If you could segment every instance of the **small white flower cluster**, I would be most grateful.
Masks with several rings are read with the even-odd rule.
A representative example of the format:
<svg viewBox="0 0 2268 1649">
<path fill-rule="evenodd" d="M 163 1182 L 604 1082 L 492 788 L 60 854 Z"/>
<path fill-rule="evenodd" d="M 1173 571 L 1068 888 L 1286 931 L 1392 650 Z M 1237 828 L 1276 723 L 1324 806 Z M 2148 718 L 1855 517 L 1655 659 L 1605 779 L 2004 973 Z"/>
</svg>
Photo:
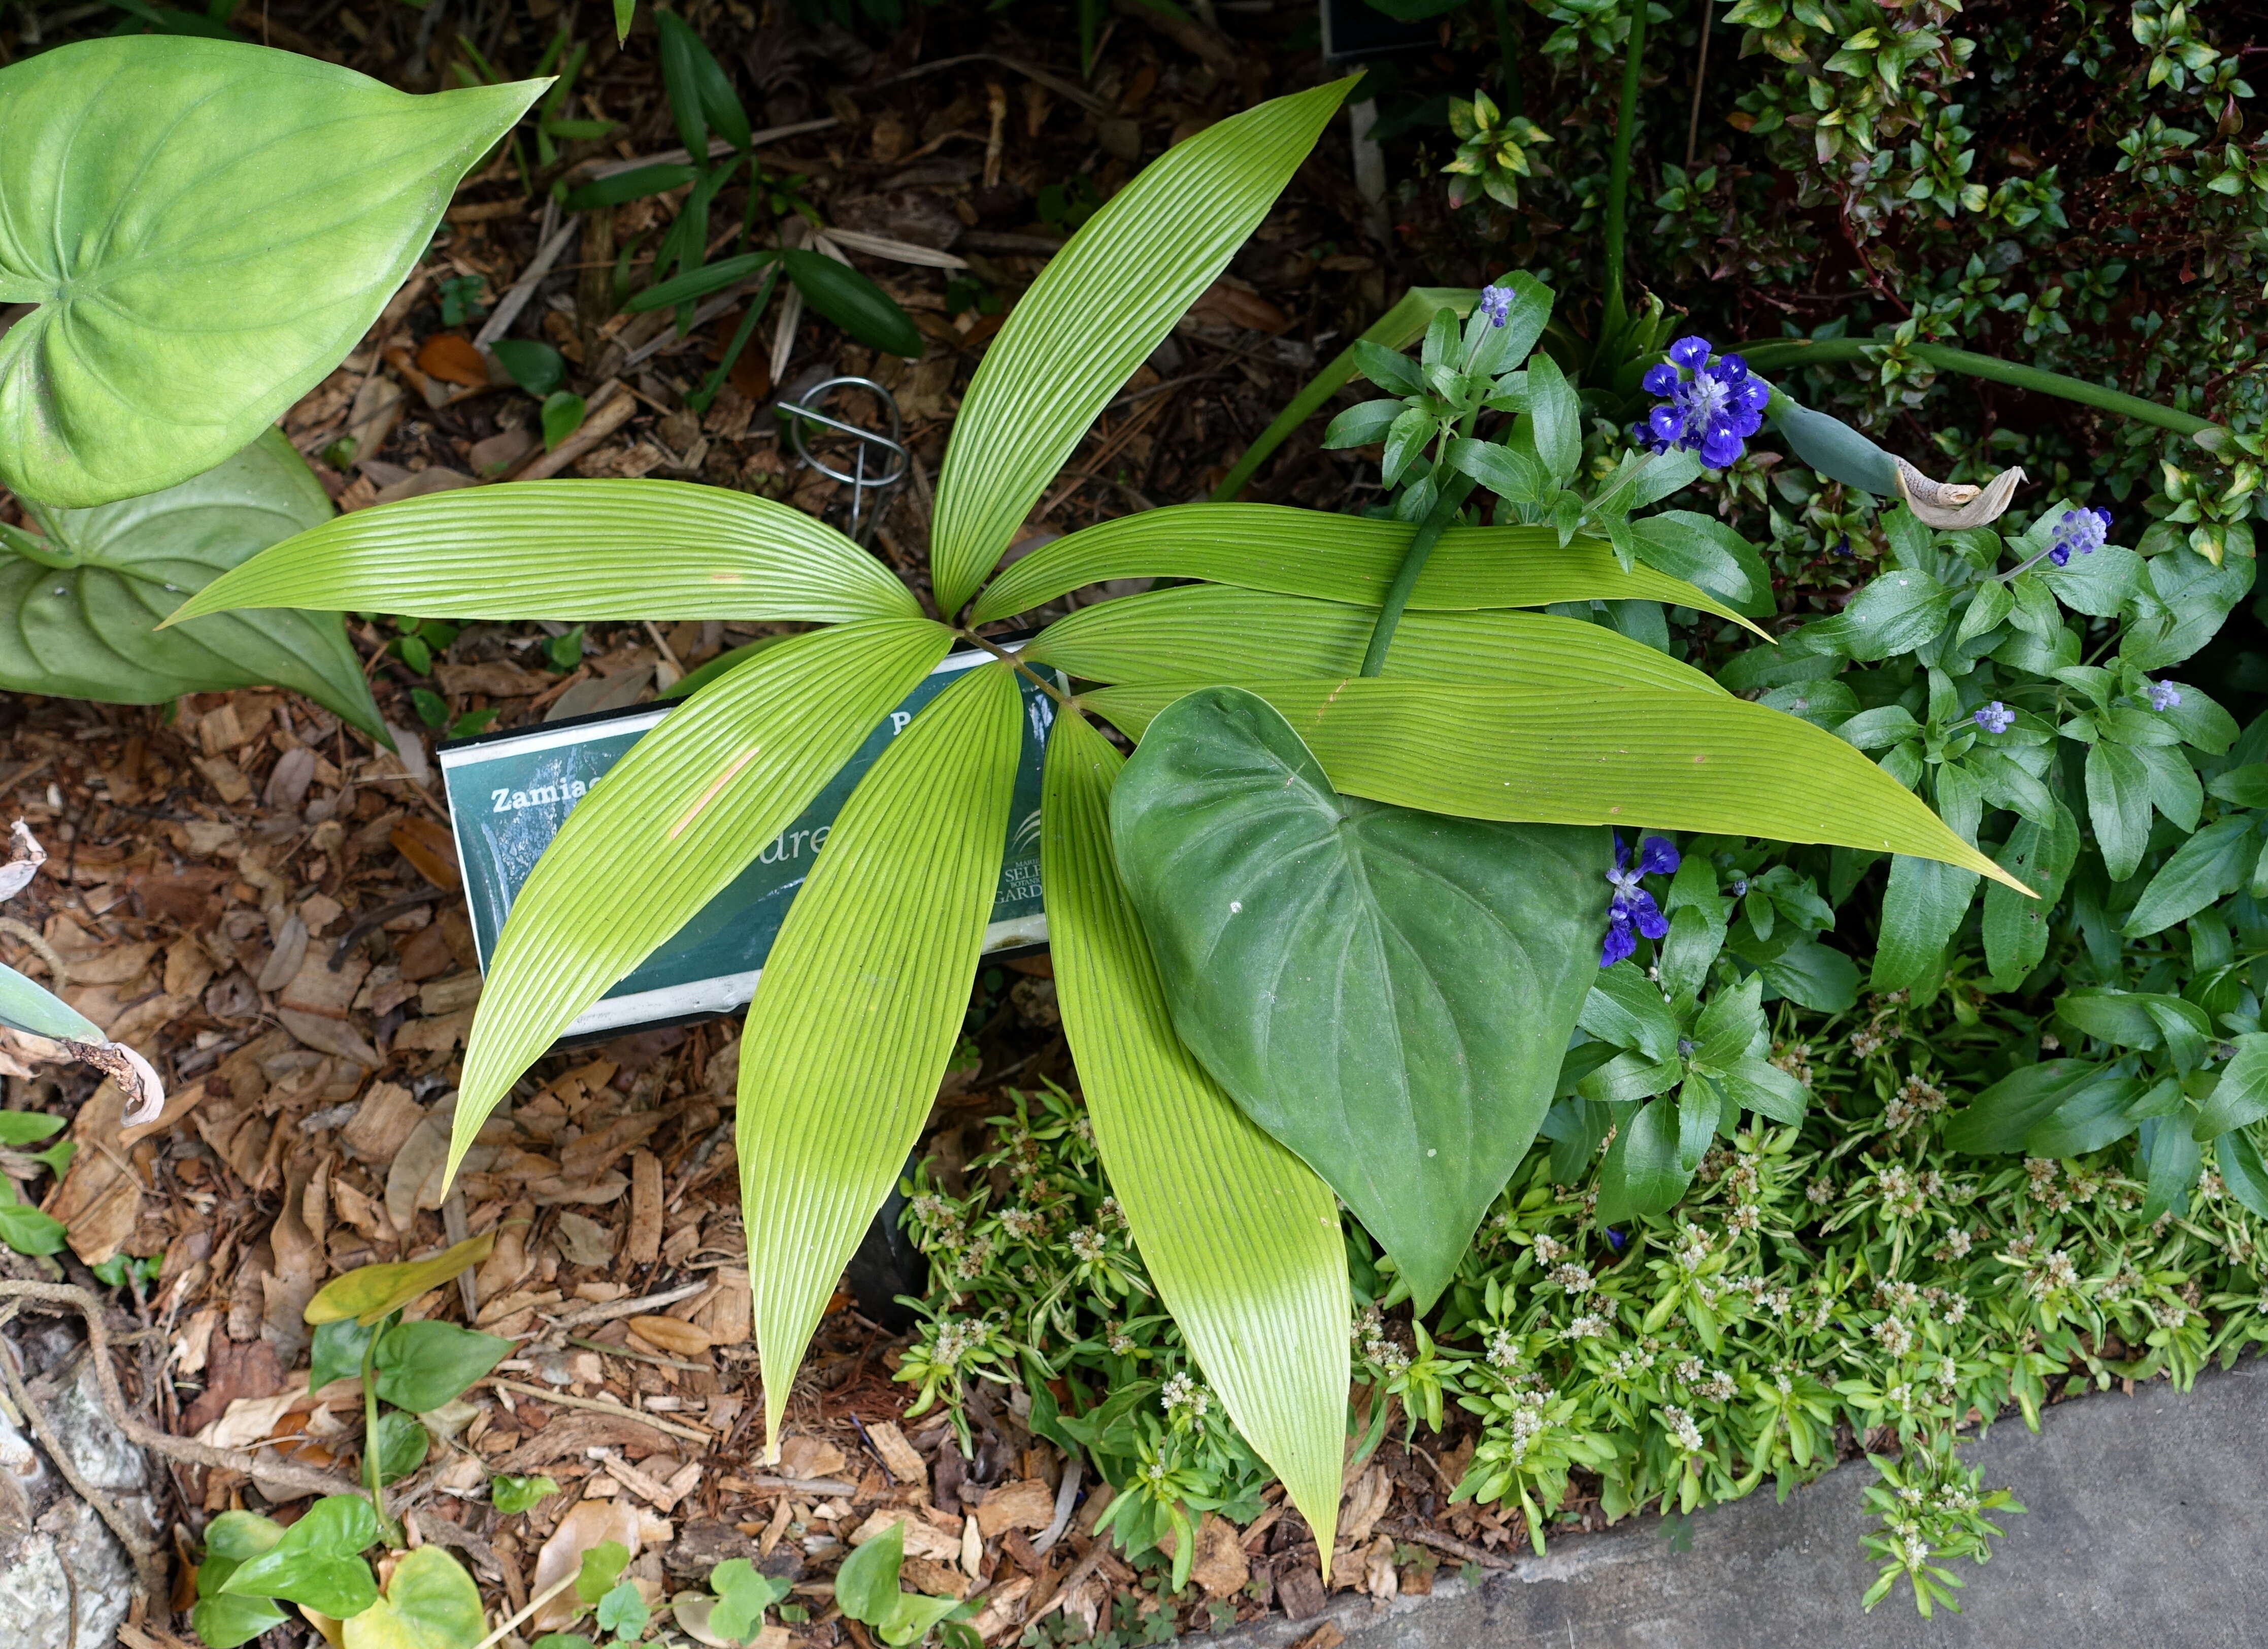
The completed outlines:
<svg viewBox="0 0 2268 1649">
<path fill-rule="evenodd" d="M 1128 1221 L 1116 1196 L 1106 1196 L 1098 1206 L 1096 1217 L 1097 1225 L 1107 1230 L 1124 1231 L 1128 1229 Z"/>
<path fill-rule="evenodd" d="M 963 1240 L 965 1233 L 960 1211 L 954 1204 L 936 1194 L 924 1192 L 912 1197 L 909 1206 L 917 1219 L 932 1233 L 937 1241 L 945 1246 L 954 1246 Z"/>
<path fill-rule="evenodd" d="M 1609 1321 L 1606 1316 L 1597 1314 L 1585 1314 L 1573 1319 L 1565 1331 L 1565 1336 L 1571 1341 L 1589 1338 L 1603 1338 L 1609 1331 Z M 2268 1310 L 2268 1304 L 2264 1304 L 2263 1310 Z"/>
<path fill-rule="evenodd" d="M 1878 1029 L 1869 1027 L 1854 1031 L 1849 1038 L 1850 1045 L 1855 1054 L 1862 1059 L 1872 1056 L 1886 1045 L 1886 1038 Z"/>
<path fill-rule="evenodd" d="M 1388 1337 L 1382 1314 L 1377 1307 L 1373 1305 L 1364 1307 L 1352 1326 L 1351 1336 L 1362 1357 L 1382 1370 L 1389 1378 L 1408 1369 L 1410 1359 L 1408 1352 Z"/>
<path fill-rule="evenodd" d="M 1965 1258 L 1972 1249 L 1975 1239 L 1973 1233 L 1968 1227 L 1956 1227 L 1945 1235 L 1932 1251 L 1932 1257 L 1940 1263 L 1955 1263 Z"/>
<path fill-rule="evenodd" d="M 1888 1316 L 1875 1325 L 1871 1333 L 1885 1351 L 1893 1357 L 1904 1357 L 1917 1343 L 1913 1329 L 1896 1316 Z"/>
<path fill-rule="evenodd" d="M 1018 1241 L 1028 1241 L 1045 1232 L 1048 1218 L 1045 1214 L 1020 1206 L 1012 1206 L 1002 1211 L 998 1218 L 1001 1228 Z"/>
<path fill-rule="evenodd" d="M 1137 1349 L 1136 1342 L 1125 1333 L 1123 1325 L 1116 1320 L 1109 1320 L 1106 1325 L 1106 1343 L 1112 1354 L 1123 1357 L 1131 1355 Z"/>
<path fill-rule="evenodd" d="M 1825 1176 L 1813 1180 L 1808 1186 L 1805 1193 L 1807 1201 L 1815 1205 L 1823 1206 L 1833 1200 L 1835 1189 L 1833 1182 Z"/>
<path fill-rule="evenodd" d="M 2080 1279 L 2077 1266 L 2067 1251 L 2059 1248 L 2049 1251 L 2028 1281 L 2028 1290 L 2035 1299 L 2045 1299 L 2051 1292 L 2077 1289 Z"/>
<path fill-rule="evenodd" d="M 1519 1368 L 1523 1361 L 1517 1341 L 1509 1329 L 1498 1328 L 1491 1330 L 1486 1336 L 1485 1360 L 1493 1367 L 1507 1372 Z"/>
<path fill-rule="evenodd" d="M 1808 1089 L 1813 1086 L 1813 1071 L 1810 1063 L 1811 1049 L 1808 1042 L 1779 1044 L 1769 1063 L 1793 1078 Z"/>
<path fill-rule="evenodd" d="M 1101 1260 L 1107 1251 L 1107 1241 L 1100 1233 L 1089 1226 L 1080 1226 L 1071 1233 L 1067 1241 L 1071 1251 L 1079 1261 L 1091 1263 Z"/>
<path fill-rule="evenodd" d="M 1559 1264 L 1550 1272 L 1546 1279 L 1549 1283 L 1560 1288 L 1570 1297 L 1580 1298 L 1592 1292 L 1595 1286 L 1594 1279 L 1586 1268 L 1571 1262 Z"/>
<path fill-rule="evenodd" d="M 1160 1391 L 1161 1406 L 1170 1417 L 1185 1414 L 1189 1420 L 1203 1420 L 1210 1406 L 1210 1394 L 1185 1373 L 1177 1373 L 1167 1379 Z"/>
<path fill-rule="evenodd" d="M 1943 1190 L 1942 1176 L 1935 1168 L 1915 1171 L 1898 1162 L 1888 1163 L 1875 1175 L 1874 1193 L 1884 1212 L 1893 1218 L 1918 1218 Z"/>
<path fill-rule="evenodd" d="M 1940 1089 L 1925 1080 L 1919 1074 L 1909 1074 L 1896 1094 L 1886 1104 L 1881 1119 L 1884 1129 L 1892 1133 L 1903 1132 L 1926 1118 L 1945 1110 L 1948 1099 Z"/>
<path fill-rule="evenodd" d="M 1628 1347 L 1618 1352 L 1609 1364 L 1607 1373 L 1609 1379 L 1623 1382 L 1631 1381 L 1638 1375 L 1652 1369 L 1656 1362 L 1657 1342 L 1649 1337 L 1638 1345 Z"/>
<path fill-rule="evenodd" d="M 1514 1395 L 1515 1406 L 1510 1416 L 1505 1447 L 1505 1462 L 1516 1467 L 1521 1462 L 1535 1441 L 1548 1427 L 1544 1411 L 1557 1393 L 1548 1388 L 1532 1388 Z"/>
<path fill-rule="evenodd" d="M 1679 1244 L 1674 1252 L 1675 1259 L 1682 1270 L 1690 1274 L 1697 1271 L 1705 1262 L 1712 1248 L 1712 1238 L 1704 1228 L 1690 1220 L 1682 1225 Z"/>
<path fill-rule="evenodd" d="M 1569 1251 L 1568 1247 L 1547 1233 L 1539 1232 L 1534 1236 L 1533 1244 L 1535 1257 L 1539 1267 L 1550 1267 L 1565 1256 Z"/>
<path fill-rule="evenodd" d="M 1705 1441 L 1697 1425 L 1688 1411 L 1675 1405 L 1664 1405 L 1660 1411 L 1660 1418 L 1673 1447 L 1681 1452 L 1689 1454 L 1699 1453 L 1705 1448 Z"/>
<path fill-rule="evenodd" d="M 983 1347 L 990 1336 L 990 1326 L 982 1319 L 949 1319 L 939 1324 L 932 1346 L 932 1358 L 937 1364 L 946 1368 L 955 1368 L 965 1356 Z"/>
</svg>

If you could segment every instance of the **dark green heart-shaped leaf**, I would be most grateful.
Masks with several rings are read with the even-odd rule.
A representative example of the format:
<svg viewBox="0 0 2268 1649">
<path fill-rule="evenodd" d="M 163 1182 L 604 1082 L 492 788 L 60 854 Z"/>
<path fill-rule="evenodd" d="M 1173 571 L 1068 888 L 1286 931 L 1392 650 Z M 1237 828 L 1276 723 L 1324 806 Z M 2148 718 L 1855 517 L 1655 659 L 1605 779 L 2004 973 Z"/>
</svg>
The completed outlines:
<svg viewBox="0 0 2268 1649">
<path fill-rule="evenodd" d="M 211 615 L 158 633 L 153 629 L 190 594 L 260 550 L 335 516 L 328 497 L 282 433 L 270 428 L 243 451 L 204 473 L 166 490 L 89 509 L 40 511 L 46 535 L 0 534 L 0 688 L 124 703 L 160 703 L 187 693 L 271 683 L 300 691 L 376 737 L 385 730 L 338 614 L 270 609 Z M 6 341 L 0 341 L 0 402 L 6 397 Z"/>
<path fill-rule="evenodd" d="M 420 1414 L 442 1407 L 485 1375 L 513 1347 L 513 1341 L 441 1322 L 427 1321 L 400 1323 L 384 1331 L 375 1353 L 377 1395 L 383 1401 Z"/>
<path fill-rule="evenodd" d="M 1182 697 L 1154 719 L 1114 791 L 1111 826 L 1118 866 L 1152 940 L 1179 1034 L 1249 1116 L 1322 1174 L 1395 1257 L 1422 1310 L 1446 1285 L 1475 1228 L 1538 1130 L 1579 1011 L 1597 974 L 1610 842 L 1605 830 L 1512 825 L 1447 817 L 1338 795 L 1292 726 L 1261 698 L 1234 688 L 1207 688 Z"/>
<path fill-rule="evenodd" d="M 320 380 L 361 337 L 425 248 L 458 181 L 530 105 L 542 81 L 413 96 L 306 55 L 217 40 L 137 35 L 66 44 L 0 69 L 0 301 L 38 305 L 0 339 L 0 482 L 21 496 L 80 508 L 169 487 L 223 462 Z"/>
</svg>

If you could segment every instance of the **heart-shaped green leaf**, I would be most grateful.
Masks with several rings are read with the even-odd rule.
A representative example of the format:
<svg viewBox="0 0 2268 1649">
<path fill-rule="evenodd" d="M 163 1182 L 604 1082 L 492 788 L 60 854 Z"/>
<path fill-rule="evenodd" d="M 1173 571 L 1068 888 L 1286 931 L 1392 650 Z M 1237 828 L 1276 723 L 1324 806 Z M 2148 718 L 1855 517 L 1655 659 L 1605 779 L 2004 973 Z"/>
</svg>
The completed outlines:
<svg viewBox="0 0 2268 1649">
<path fill-rule="evenodd" d="M 338 615 L 279 608 L 212 615 L 157 633 L 154 629 L 191 593 L 265 548 L 334 518 L 334 506 L 283 433 L 272 429 L 215 467 L 166 490 L 89 509 L 40 511 L 47 535 L 8 534 L 0 542 L 0 687 L 24 692 L 130 703 L 163 702 L 193 692 L 273 683 L 302 692 L 376 737 L 385 730 Z M 0 400 L 6 394 L 5 341 L 0 341 Z"/>
<path fill-rule="evenodd" d="M 1609 843 L 1607 831 L 1465 821 L 1338 795 L 1292 726 L 1261 698 L 1232 687 L 1189 693 L 1154 719 L 1114 791 L 1111 823 L 1118 866 L 1152 941 L 1180 1034 L 1246 1113 L 1325 1178 L 1395 1257 L 1422 1312 L 1445 1287 L 1475 1228 L 1533 1138 L 1551 1096 L 1568 1036 L 1597 972 Z"/>
<path fill-rule="evenodd" d="M 0 339 L 0 483 L 55 505 L 90 506 L 167 487 L 223 462 L 320 379 L 360 338 L 423 252 L 458 181 L 523 113 L 545 83 L 531 81 L 416 97 L 306 55 L 218 40 L 134 36 L 84 41 L 48 50 L 0 70 L 0 300 L 39 305 Z"/>
<path fill-rule="evenodd" d="M 465 1569 L 438 1546 L 426 1545 L 407 1553 L 396 1564 L 386 1594 L 362 1613 L 343 1622 L 343 1649 L 472 1649 L 486 1637 L 487 1628 L 477 1586 Z"/>
<path fill-rule="evenodd" d="M 442 1407 L 488 1373 L 513 1348 L 513 1341 L 438 1321 L 423 1321 L 397 1324 L 383 1332 L 376 1353 L 376 1393 L 381 1400 L 419 1414 Z"/>
<path fill-rule="evenodd" d="M 369 1501 L 357 1495 L 336 1495 L 321 1498 L 268 1550 L 247 1560 L 222 1583 L 224 1595 L 283 1598 L 342 1619 L 359 1614 L 377 1598 L 377 1587 L 368 1564 L 359 1554 L 380 1536 L 378 1518 Z"/>
</svg>

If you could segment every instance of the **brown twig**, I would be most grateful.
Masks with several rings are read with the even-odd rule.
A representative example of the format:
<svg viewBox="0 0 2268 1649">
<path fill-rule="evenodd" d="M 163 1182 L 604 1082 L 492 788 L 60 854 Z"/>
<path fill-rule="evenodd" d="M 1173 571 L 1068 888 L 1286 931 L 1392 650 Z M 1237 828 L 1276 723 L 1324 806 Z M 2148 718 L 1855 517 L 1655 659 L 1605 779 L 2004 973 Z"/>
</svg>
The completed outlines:
<svg viewBox="0 0 2268 1649">
<path fill-rule="evenodd" d="M 1513 1560 L 1448 1535 L 1421 1528 L 1409 1528 L 1392 1530 L 1396 1537 L 1490 1569 L 1508 1570 L 1515 1566 Z"/>
</svg>

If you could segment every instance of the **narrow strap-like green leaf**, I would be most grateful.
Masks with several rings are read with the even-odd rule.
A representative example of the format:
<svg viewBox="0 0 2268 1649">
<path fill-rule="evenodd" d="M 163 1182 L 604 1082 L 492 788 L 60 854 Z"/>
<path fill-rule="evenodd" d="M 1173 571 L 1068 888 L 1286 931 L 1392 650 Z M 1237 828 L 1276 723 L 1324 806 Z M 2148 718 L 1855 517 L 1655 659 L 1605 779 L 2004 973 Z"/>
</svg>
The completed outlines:
<svg viewBox="0 0 2268 1649">
<path fill-rule="evenodd" d="M 926 1118 L 961 1028 L 999 875 L 1021 732 L 1022 708 L 1015 678 L 1002 666 L 972 668 L 896 737 L 845 804 L 770 954 L 741 1036 L 737 1141 L 770 1456 L 777 1460 L 781 1424 L 795 1372 L 825 1305 Z"/>
<path fill-rule="evenodd" d="M 931 552 L 939 608 L 951 615 L 975 592 L 1101 409 L 1219 272 L 1266 213 L 1352 85 L 1351 78 L 1271 100 L 1211 126 L 1175 146 L 1128 184 L 1056 254 L 987 350 L 957 416 L 939 475 Z"/>
<path fill-rule="evenodd" d="M 831 527 L 782 504 L 718 488 L 644 478 L 517 482 L 446 491 L 344 515 L 275 545 L 208 585 L 167 622 L 236 607 L 307 607 L 484 619 L 725 618 L 828 622 L 918 615 L 918 603 L 883 565 Z"/>
<path fill-rule="evenodd" d="M 1666 828 L 1903 853 L 1958 865 L 2018 887 L 2021 886 L 1943 823 L 1927 806 L 1846 742 L 1794 716 L 1733 697 L 1653 689 L 1542 693 L 1376 679 L 1234 682 L 1268 700 L 1295 726 L 1342 793 L 1458 816 L 1529 822 Z M 1082 696 L 1083 702 L 1134 736 L 1186 686 L 1116 687 Z"/>
<path fill-rule="evenodd" d="M 1087 584 L 1123 578 L 1161 577 L 1203 579 L 1248 588 L 1376 607 L 1383 602 L 1416 528 L 1411 524 L 1271 505 L 1200 504 L 1169 507 L 1114 519 L 1064 536 L 1014 563 L 984 592 L 971 617 L 977 624 L 1008 618 Z M 1410 599 L 1411 610 L 1535 607 L 1565 600 L 1643 599 L 1689 607 L 1756 627 L 1697 586 L 1642 565 L 1625 572 L 1605 541 L 1580 536 L 1563 548 L 1548 526 L 1451 527 L 1441 534 Z"/>
<path fill-rule="evenodd" d="M 103 1030 L 49 991 L 12 969 L 0 965 L 0 1027 L 50 1038 L 99 1042 L 105 1040 Z"/>
<path fill-rule="evenodd" d="M 1049 627 L 1025 650 L 1025 659 L 1054 666 L 1076 677 L 1106 683 L 1216 682 L 1232 674 L 1309 680 L 1357 674 L 1375 617 L 1372 608 L 1217 585 L 1194 585 L 1116 600 L 1079 610 Z M 1656 649 L 1596 624 L 1544 614 L 1503 609 L 1409 614 L 1402 622 L 1386 666 L 1387 678 L 1576 691 L 1643 687 L 1723 695 L 1727 691 L 1707 675 Z"/>
<path fill-rule="evenodd" d="M 504 1093 L 574 1019 L 720 893 L 776 833 L 791 822 L 951 645 L 950 633 L 927 620 L 881 619 L 814 632 L 772 646 L 685 703 L 633 746 L 576 806 L 521 888 L 497 945 L 467 1052 L 451 1144 L 450 1174 Z"/>
<path fill-rule="evenodd" d="M 1064 713 L 1055 720 L 1047 754 L 1042 813 L 1042 871 L 1061 1008 L 1104 1163 L 1145 1265 L 1208 1380 L 1248 1440 L 1275 1471 L 1315 1534 L 1327 1577 L 1339 1501 L 1348 1379 L 1349 1292 L 1335 1196 L 1312 1170 L 1247 1118 L 1176 1037 L 1148 943 L 1116 872 L 1108 821 L 1109 793 L 1123 759 L 1082 717 Z"/>
</svg>

